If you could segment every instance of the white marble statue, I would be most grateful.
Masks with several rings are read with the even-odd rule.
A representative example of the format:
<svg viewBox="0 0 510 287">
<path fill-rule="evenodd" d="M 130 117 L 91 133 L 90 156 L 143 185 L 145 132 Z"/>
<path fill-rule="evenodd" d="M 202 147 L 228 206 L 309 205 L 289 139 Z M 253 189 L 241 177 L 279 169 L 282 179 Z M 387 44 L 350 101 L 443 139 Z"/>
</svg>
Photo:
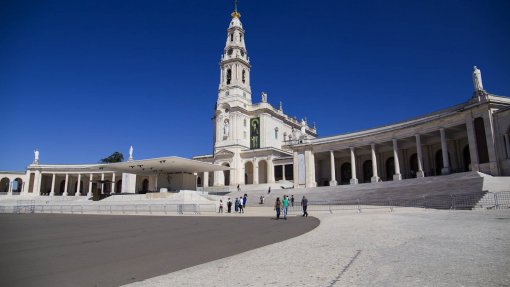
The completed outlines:
<svg viewBox="0 0 510 287">
<path fill-rule="evenodd" d="M 283 111 L 282 102 L 283 101 L 280 101 L 279 106 L 279 110 L 282 111 Z"/>
<path fill-rule="evenodd" d="M 483 85 L 481 76 L 481 72 L 475 65 L 473 68 L 473 82 L 475 91 L 482 91 L 483 89 Z"/>
<path fill-rule="evenodd" d="M 133 160 L 133 147 L 131 144 L 129 151 L 129 160 Z"/>
<path fill-rule="evenodd" d="M 224 137 L 228 137 L 229 133 L 229 120 L 227 119 L 226 118 L 224 122 L 223 133 Z"/>
<path fill-rule="evenodd" d="M 301 122 L 301 133 L 302 135 L 306 135 L 306 123 L 305 119 L 302 119 Z"/>
<path fill-rule="evenodd" d="M 262 102 L 265 103 L 267 102 L 267 93 L 263 92 L 262 93 L 261 98 L 262 96 Z"/>
<path fill-rule="evenodd" d="M 34 163 L 37 164 L 39 163 L 39 152 L 37 148 L 34 150 Z"/>
</svg>

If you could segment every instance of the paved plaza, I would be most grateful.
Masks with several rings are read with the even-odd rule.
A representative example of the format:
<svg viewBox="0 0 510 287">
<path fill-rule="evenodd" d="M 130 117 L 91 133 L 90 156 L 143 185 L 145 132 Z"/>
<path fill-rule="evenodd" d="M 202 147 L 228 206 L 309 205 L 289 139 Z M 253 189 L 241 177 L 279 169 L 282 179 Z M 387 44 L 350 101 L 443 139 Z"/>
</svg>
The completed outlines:
<svg viewBox="0 0 510 287">
<path fill-rule="evenodd" d="M 0 239 L 0 286 L 117 286 L 125 284 L 129 286 L 405 286 L 510 286 L 510 210 L 445 211 L 408 208 L 364 210 L 361 214 L 354 211 L 314 212 L 315 217 L 304 218 L 292 215 L 287 221 L 271 219 L 273 212 L 270 208 L 250 208 L 250 216 L 236 214 L 209 216 L 166 216 L 40 215 L 1 215 L 0 221 L 4 234 Z"/>
<path fill-rule="evenodd" d="M 316 214 L 322 222 L 319 227 L 301 236 L 236 255 L 136 283 L 129 286 L 316 286 L 510 286 L 510 210 L 476 211 L 445 211 L 404 208 L 391 213 L 386 210 L 367 211 L 360 214 L 348 211 L 331 214 L 326 213 Z"/>
<path fill-rule="evenodd" d="M 164 274 L 213 260 L 234 255 L 252 249 L 296 236 L 315 228 L 320 222 L 315 218 L 291 218 L 285 222 L 273 220 L 267 217 L 188 217 L 76 215 L 27 214 L 23 215 L 1 214 L 0 223 L 2 231 L 0 238 L 0 286 L 116 286 Z"/>
</svg>

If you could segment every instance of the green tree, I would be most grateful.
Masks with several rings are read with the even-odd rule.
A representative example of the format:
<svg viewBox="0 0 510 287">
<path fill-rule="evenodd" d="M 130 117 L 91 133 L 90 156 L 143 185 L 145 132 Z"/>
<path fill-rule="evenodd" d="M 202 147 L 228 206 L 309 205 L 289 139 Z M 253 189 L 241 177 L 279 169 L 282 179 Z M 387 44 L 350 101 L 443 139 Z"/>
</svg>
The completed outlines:
<svg viewBox="0 0 510 287">
<path fill-rule="evenodd" d="M 113 163 L 120 162 L 124 161 L 124 157 L 122 153 L 118 152 L 114 152 L 114 153 L 107 157 L 100 160 L 100 163 Z"/>
</svg>

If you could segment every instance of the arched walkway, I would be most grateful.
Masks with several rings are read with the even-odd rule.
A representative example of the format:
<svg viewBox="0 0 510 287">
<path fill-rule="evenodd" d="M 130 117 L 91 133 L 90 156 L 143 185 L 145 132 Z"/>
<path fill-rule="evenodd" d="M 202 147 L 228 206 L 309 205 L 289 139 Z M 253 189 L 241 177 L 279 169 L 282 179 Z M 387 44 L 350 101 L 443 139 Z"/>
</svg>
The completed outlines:
<svg viewBox="0 0 510 287">
<path fill-rule="evenodd" d="M 442 149 L 440 149 L 436 152 L 435 159 L 435 173 L 436 175 L 440 175 L 442 174 L 443 162 Z M 449 151 L 448 154 L 448 160 L 450 168 L 452 168 L 451 163 L 451 157 Z"/>
<path fill-rule="evenodd" d="M 409 161 L 410 163 L 410 177 L 412 178 L 416 178 L 418 170 L 418 161 L 417 154 L 415 153 L 413 154 L 412 154 Z"/>
<path fill-rule="evenodd" d="M 245 163 L 245 184 L 253 184 L 253 163 L 250 161 L 249 161 Z"/>
<path fill-rule="evenodd" d="M 372 164 L 372 160 L 366 160 L 363 164 L 363 182 L 370 182 L 373 175 Z"/>
<path fill-rule="evenodd" d="M 0 192 L 5 193 L 7 193 L 9 190 L 9 185 L 10 183 L 9 178 L 5 177 L 0 180 Z"/>
<path fill-rule="evenodd" d="M 349 184 L 351 177 L 352 179 L 351 168 L 351 164 L 347 162 L 341 165 L 341 169 L 340 173 L 341 177 L 340 180 L 340 184 Z"/>
<path fill-rule="evenodd" d="M 230 170 L 225 170 L 223 171 L 224 175 L 224 184 L 225 186 L 229 186 L 230 184 Z M 222 165 L 228 167 L 229 167 L 231 166 L 227 163 L 223 163 Z"/>
<path fill-rule="evenodd" d="M 464 171 L 470 171 L 471 169 L 471 161 L 470 154 L 469 145 L 466 145 L 463 149 L 463 163 Z"/>
<path fill-rule="evenodd" d="M 122 191 L 122 180 L 118 180 L 116 184 L 115 193 L 121 193 Z"/>
<path fill-rule="evenodd" d="M 147 193 L 149 188 L 148 189 L 149 183 L 148 179 L 144 179 L 142 183 L 142 189 L 141 193 L 144 194 L 146 194 Z"/>
<path fill-rule="evenodd" d="M 390 180 L 389 181 L 393 180 L 393 176 L 395 173 L 395 167 L 394 162 L 395 164 L 394 157 L 391 157 L 387 159 L 385 164 L 386 170 L 386 180 Z"/>
<path fill-rule="evenodd" d="M 21 178 L 16 178 L 13 183 L 13 187 L 12 191 L 18 193 L 22 191 L 23 186 L 23 182 Z"/>
<path fill-rule="evenodd" d="M 65 180 L 62 180 L 60 183 L 59 191 L 59 195 L 63 195 L 65 191 Z"/>
<path fill-rule="evenodd" d="M 268 170 L 268 166 L 267 161 L 263 160 L 260 160 L 258 164 L 258 170 L 259 184 L 263 184 L 268 182 L 267 177 Z"/>
</svg>

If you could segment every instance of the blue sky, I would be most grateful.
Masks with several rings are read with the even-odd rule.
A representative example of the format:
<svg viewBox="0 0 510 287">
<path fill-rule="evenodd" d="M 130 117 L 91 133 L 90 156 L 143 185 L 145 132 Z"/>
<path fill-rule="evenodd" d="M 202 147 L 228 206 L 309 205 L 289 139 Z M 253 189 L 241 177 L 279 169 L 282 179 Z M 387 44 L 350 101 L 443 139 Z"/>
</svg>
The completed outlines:
<svg viewBox="0 0 510 287">
<path fill-rule="evenodd" d="M 2 111 L 0 115 L 0 170 L 23 170 L 33 159 L 33 148 L 39 148 L 42 163 L 94 163 L 115 151 L 121 151 L 127 157 L 129 146 L 134 145 L 135 159 L 173 155 L 188 157 L 212 152 L 212 118 L 219 80 L 219 62 L 234 1 L 221 0 L 209 1 L 139 1 L 129 0 L 107 1 L 0 1 L 0 96 Z M 254 102 L 260 101 L 260 93 L 264 90 L 275 107 L 281 99 L 286 113 L 317 123 L 319 135 L 326 136 L 379 126 L 410 118 L 466 101 L 472 94 L 471 74 L 473 64 L 481 69 L 485 89 L 494 94 L 510 96 L 510 1 L 351 1 L 241 0 L 239 6 L 246 35 L 247 48 L 252 64 L 251 82 Z"/>
</svg>

